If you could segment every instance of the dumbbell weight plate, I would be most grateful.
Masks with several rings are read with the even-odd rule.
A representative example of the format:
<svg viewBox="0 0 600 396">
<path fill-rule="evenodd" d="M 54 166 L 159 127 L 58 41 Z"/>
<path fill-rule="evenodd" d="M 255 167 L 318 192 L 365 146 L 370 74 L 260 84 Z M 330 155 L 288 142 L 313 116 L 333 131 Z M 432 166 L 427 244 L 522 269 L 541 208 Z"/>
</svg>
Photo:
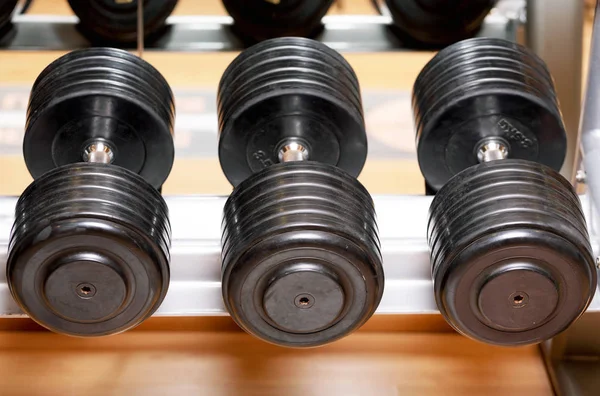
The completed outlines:
<svg viewBox="0 0 600 396">
<path fill-rule="evenodd" d="M 138 11 L 138 0 L 125 1 L 109 0 L 68 0 L 71 8 L 80 21 L 79 27 L 88 39 L 97 44 L 128 44 L 135 43 L 137 39 Z M 178 0 L 144 0 L 144 40 L 152 40 L 158 37 L 166 27 L 165 22 L 167 18 L 173 12 Z"/>
<path fill-rule="evenodd" d="M 174 111 L 173 96 L 167 83 L 154 68 L 128 52 L 115 49 L 96 48 L 71 52 L 49 65 L 36 81 L 32 90 L 24 141 L 24 157 L 30 173 L 35 178 L 58 166 L 82 161 L 82 155 L 87 145 L 97 141 L 108 142 L 115 155 L 114 164 L 139 174 L 158 189 L 170 173 L 174 157 L 173 133 Z"/>
<path fill-rule="evenodd" d="M 254 173 L 280 161 L 278 157 L 282 144 L 294 140 L 308 148 L 310 160 L 336 165 L 355 177 L 359 174 L 366 159 L 367 143 L 359 89 L 354 72 L 344 59 L 334 51 L 323 45 L 316 45 L 311 40 L 299 38 L 283 38 L 262 42 L 243 52 L 226 70 L 220 83 L 218 100 L 219 120 L 219 156 L 223 170 L 229 181 L 235 186 Z"/>
<path fill-rule="evenodd" d="M 18 0 L 0 0 L 0 44 L 2 44 L 7 38 L 13 28 L 11 21 L 12 16 L 15 9 L 18 3 Z"/>
<path fill-rule="evenodd" d="M 487 92 L 482 92 L 470 98 L 461 98 L 447 104 L 444 114 L 436 118 L 434 123 L 439 126 L 419 138 L 418 153 L 420 166 L 429 183 L 437 190 L 454 175 L 463 170 L 478 163 L 476 147 L 479 142 L 492 138 L 501 138 L 510 145 L 511 157 L 531 160 L 546 164 L 558 170 L 563 164 L 566 141 L 559 116 L 551 112 L 541 104 L 533 104 L 529 98 L 523 98 L 517 95 L 491 90 Z M 492 115 L 487 111 L 485 103 L 492 100 L 496 102 L 498 106 Z M 451 129 L 443 127 L 448 124 L 459 125 Z"/>
<path fill-rule="evenodd" d="M 562 166 L 566 150 L 566 136 L 550 75 L 541 61 L 527 49 L 504 40 L 492 39 L 471 39 L 453 45 L 441 51 L 423 70 L 417 79 L 413 92 L 413 105 L 417 134 L 417 151 L 421 170 L 427 182 L 434 190 L 438 190 L 455 174 L 478 163 L 477 153 L 480 143 L 493 138 L 501 140 L 509 149 L 509 158 L 518 158 L 539 162 L 557 170 Z"/>
<path fill-rule="evenodd" d="M 473 36 L 477 33 L 486 16 L 494 6 L 497 0 L 481 0 L 459 1 L 437 0 L 386 0 L 386 4 L 394 21 L 395 26 L 403 37 L 416 44 L 442 47 Z"/>
<path fill-rule="evenodd" d="M 7 276 L 12 294 L 17 302 L 30 317 L 42 325 L 56 332 L 78 336 L 97 336 L 118 333 L 134 327 L 150 316 L 160 305 L 167 292 L 169 281 L 169 251 L 171 230 L 168 219 L 168 208 L 160 194 L 139 176 L 123 168 L 104 164 L 81 163 L 66 165 L 48 172 L 33 182 L 20 197 L 16 207 L 17 216 L 11 235 L 7 268 Z"/>
<path fill-rule="evenodd" d="M 434 81 L 430 76 L 433 74 L 439 77 L 445 76 L 441 71 L 447 72 L 449 64 L 459 70 L 457 61 L 473 60 L 478 59 L 484 56 L 496 56 L 506 61 L 518 62 L 521 67 L 525 67 L 529 70 L 533 69 L 541 78 L 551 83 L 553 82 L 549 71 L 543 60 L 533 53 L 528 51 L 524 51 L 522 46 L 512 42 L 504 40 L 489 38 L 480 38 L 471 40 L 464 40 L 452 45 L 452 50 L 445 50 L 439 51 L 433 59 L 425 65 L 417 78 L 416 85 L 421 86 L 423 80 L 430 82 Z"/>
<path fill-rule="evenodd" d="M 223 4 L 235 22 L 234 28 L 249 42 L 256 42 L 272 38 L 287 36 L 312 37 L 321 29 L 321 20 L 335 0 L 313 0 L 309 1 L 299 0 L 223 0 Z"/>
<path fill-rule="evenodd" d="M 223 227 L 223 295 L 226 305 L 234 320 L 248 332 L 275 344 L 296 347 L 309 347 L 325 344 L 345 336 L 362 325 L 374 312 L 382 296 L 384 279 L 373 202 L 364 187 L 351 176 L 331 165 L 312 162 L 292 162 L 273 165 L 253 175 L 236 188 L 225 205 Z"/>
<path fill-rule="evenodd" d="M 70 6 L 80 20 L 80 29 L 91 41 L 97 44 L 120 44 L 135 43 L 137 39 L 138 11 L 138 0 L 125 1 L 109 0 L 69 0 Z M 177 4 L 177 0 L 144 0 L 143 8 L 144 26 L 144 35 L 146 40 L 151 40 L 158 37 L 166 27 L 165 22 L 167 18 L 173 11 Z"/>
<path fill-rule="evenodd" d="M 488 343 L 504 345 L 520 345 L 540 342 L 553 337 L 565 329 L 584 312 L 593 297 L 597 280 L 596 270 L 583 213 L 577 196 L 569 182 L 553 170 L 543 165 L 521 160 L 502 160 L 473 166 L 455 176 L 437 193 L 431 206 L 428 228 L 428 240 L 431 248 L 432 268 L 436 301 L 443 315 L 456 330 L 472 338 Z"/>
</svg>

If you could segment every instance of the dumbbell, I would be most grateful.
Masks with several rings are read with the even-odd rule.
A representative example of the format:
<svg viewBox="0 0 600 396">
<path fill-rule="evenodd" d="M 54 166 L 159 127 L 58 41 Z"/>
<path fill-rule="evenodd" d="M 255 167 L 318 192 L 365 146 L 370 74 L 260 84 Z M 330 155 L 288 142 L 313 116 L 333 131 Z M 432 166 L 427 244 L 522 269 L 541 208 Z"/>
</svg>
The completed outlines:
<svg viewBox="0 0 600 396">
<path fill-rule="evenodd" d="M 218 91 L 219 139 L 219 157 L 224 174 L 235 188 L 225 204 L 222 225 L 222 291 L 226 308 L 240 327 L 259 338 L 278 345 L 297 347 L 317 346 L 339 339 L 361 326 L 373 314 L 381 299 L 384 283 L 381 254 L 373 202 L 368 192 L 356 179 L 366 160 L 367 144 L 359 85 L 354 71 L 341 55 L 323 44 L 306 38 L 277 38 L 260 43 L 244 51 L 231 63 L 222 76 Z"/>
<path fill-rule="evenodd" d="M 394 30 L 411 45 L 422 45 L 436 47 L 442 47 L 473 36 L 478 32 L 486 16 L 495 5 L 498 0 L 462 0 L 458 1 L 438 0 L 384 0 L 394 23 Z"/>
<path fill-rule="evenodd" d="M 10 33 L 13 27 L 11 21 L 13 13 L 17 5 L 18 0 L 0 0 L 0 45 L 4 40 L 5 36 Z"/>
<path fill-rule="evenodd" d="M 131 44 L 136 42 L 138 37 L 137 29 L 138 23 L 138 0 L 68 0 L 73 11 L 80 20 L 79 29 L 93 44 Z M 173 11 L 179 0 L 143 0 L 144 40 L 150 42 L 160 37 L 166 30 L 166 19 Z"/>
<path fill-rule="evenodd" d="M 23 149 L 26 164 L 34 180 L 21 195 L 16 206 L 7 262 L 7 277 L 11 293 L 24 312 L 41 325 L 56 332 L 78 336 L 97 336 L 118 333 L 138 325 L 158 308 L 165 296 L 169 285 L 169 253 L 171 234 L 167 205 L 158 190 L 169 174 L 174 158 L 173 130 L 174 102 L 170 87 L 159 72 L 143 60 L 125 51 L 108 48 L 96 48 L 75 51 L 62 56 L 45 68 L 34 83 L 29 100 Z"/>
<path fill-rule="evenodd" d="M 563 331 L 584 312 L 593 297 L 597 282 L 594 259 L 580 202 L 571 184 L 558 173 L 566 154 L 566 135 L 558 105 L 552 78 L 544 62 L 528 49 L 505 40 L 477 38 L 459 42 L 439 52 L 422 70 L 413 87 L 413 105 L 417 133 L 418 157 L 421 170 L 428 184 L 436 193 L 430 208 L 427 235 L 430 247 L 435 298 L 442 315 L 460 333 L 487 343 L 503 345 L 518 345 L 541 342 Z"/>
<path fill-rule="evenodd" d="M 335 0 L 314 0 L 310 1 L 296 0 L 223 0 L 223 5 L 234 21 L 234 30 L 248 43 L 253 43 L 272 38 L 287 36 L 314 37 L 322 30 L 321 20 Z"/>
</svg>

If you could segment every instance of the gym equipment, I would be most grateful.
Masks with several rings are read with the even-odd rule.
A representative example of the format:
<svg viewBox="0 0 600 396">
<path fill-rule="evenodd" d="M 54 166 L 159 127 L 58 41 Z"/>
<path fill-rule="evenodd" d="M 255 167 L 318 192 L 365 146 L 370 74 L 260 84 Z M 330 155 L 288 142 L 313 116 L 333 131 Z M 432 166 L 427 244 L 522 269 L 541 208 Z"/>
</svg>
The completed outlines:
<svg viewBox="0 0 600 396">
<path fill-rule="evenodd" d="M 335 1 L 333 0 L 314 0 L 310 1 L 296 0 L 223 0 L 223 5 L 234 20 L 234 29 L 247 43 L 251 44 L 268 39 L 286 36 L 315 37 L 322 29 L 321 20 Z"/>
<path fill-rule="evenodd" d="M 218 91 L 219 137 L 219 157 L 224 173 L 235 188 L 224 207 L 222 246 L 222 288 L 225 304 L 233 319 L 247 332 L 274 344 L 296 347 L 316 346 L 336 340 L 359 328 L 373 314 L 381 299 L 384 281 L 374 206 L 370 195 L 356 179 L 366 160 L 367 144 L 359 85 L 354 71 L 340 54 L 321 43 L 306 38 L 279 38 L 262 42 L 241 53 L 226 70 L 220 82 Z"/>
<path fill-rule="evenodd" d="M 456 1 L 440 0 L 385 0 L 385 4 L 394 22 L 394 29 L 408 44 L 419 46 L 443 47 L 474 36 L 479 30 L 485 18 L 498 0 L 460 0 Z"/>
<path fill-rule="evenodd" d="M 13 29 L 13 24 L 12 26 L 11 20 L 13 13 L 18 3 L 18 0 L 0 0 L 0 45 L 3 42 Z"/>
<path fill-rule="evenodd" d="M 595 263 L 579 198 L 570 183 L 558 173 L 566 154 L 566 137 L 551 77 L 543 61 L 526 48 L 505 40 L 479 38 L 462 41 L 442 50 L 426 65 L 416 80 L 413 92 L 413 104 L 417 133 L 419 163 L 427 184 L 437 192 L 430 208 L 428 232 L 436 302 L 444 317 L 457 331 L 483 342 L 504 345 L 519 345 L 539 342 L 553 337 L 564 330 L 584 312 L 593 297 L 597 282 Z"/>
<path fill-rule="evenodd" d="M 138 37 L 137 27 L 138 23 L 138 0 L 68 0 L 73 11 L 80 20 L 79 29 L 86 38 L 96 45 L 115 45 L 132 44 L 136 42 Z M 167 28 L 166 19 L 173 11 L 177 4 L 178 0 L 143 0 L 144 40 L 150 42 L 154 41 L 164 34 Z"/>
<path fill-rule="evenodd" d="M 7 277 L 12 295 L 23 310 L 35 321 L 53 331 L 75 336 L 98 336 L 122 332 L 139 324 L 156 310 L 165 296 L 169 285 L 169 252 L 171 237 L 167 206 L 158 190 L 169 174 L 174 158 L 173 130 L 174 102 L 170 87 L 159 72 L 143 60 L 125 51 L 108 48 L 77 50 L 61 57 L 46 67 L 34 83 L 29 101 L 23 150 L 27 166 L 34 179 L 17 201 L 7 260 Z"/>
</svg>

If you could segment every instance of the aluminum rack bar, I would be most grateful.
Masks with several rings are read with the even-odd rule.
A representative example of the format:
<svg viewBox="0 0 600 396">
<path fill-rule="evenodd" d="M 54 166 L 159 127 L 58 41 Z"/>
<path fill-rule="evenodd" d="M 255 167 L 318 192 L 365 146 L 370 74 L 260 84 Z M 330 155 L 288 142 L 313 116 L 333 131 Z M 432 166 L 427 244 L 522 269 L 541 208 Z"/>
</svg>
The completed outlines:
<svg viewBox="0 0 600 396">
<path fill-rule="evenodd" d="M 600 339 L 597 334 L 600 327 L 600 312 L 594 309 L 588 312 L 563 333 L 553 339 L 542 344 L 542 349 L 547 369 L 555 391 L 557 395 L 579 396 L 599 394 L 600 352 Z M 589 194 L 593 198 L 589 203 L 589 210 L 596 211 L 600 205 L 600 75 L 596 68 L 600 63 L 600 4 L 597 4 L 594 22 L 590 52 L 590 59 L 586 93 L 584 99 L 579 136 L 583 158 L 583 162 L 586 172 L 586 182 Z M 579 86 L 571 86 L 573 92 L 578 92 Z M 597 227 L 595 223 L 588 221 L 588 226 Z M 557 56 L 569 56 L 557 51 Z M 598 292 L 594 300 L 598 301 Z"/>
</svg>

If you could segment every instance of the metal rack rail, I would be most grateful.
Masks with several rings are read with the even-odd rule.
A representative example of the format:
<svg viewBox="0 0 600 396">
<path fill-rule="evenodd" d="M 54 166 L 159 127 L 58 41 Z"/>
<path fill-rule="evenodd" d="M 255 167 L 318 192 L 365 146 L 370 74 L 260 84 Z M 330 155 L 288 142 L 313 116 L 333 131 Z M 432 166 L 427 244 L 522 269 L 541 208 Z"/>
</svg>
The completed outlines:
<svg viewBox="0 0 600 396">
<path fill-rule="evenodd" d="M 600 373 L 600 339 L 596 336 L 600 325 L 600 312 L 593 310 L 586 314 L 566 331 L 542 345 L 546 365 L 556 393 L 560 395 L 597 395 L 600 384 L 598 373 Z M 600 75 L 595 68 L 600 62 L 600 2 L 596 7 L 596 12 L 593 27 L 588 78 L 579 134 L 581 141 L 581 154 L 586 172 L 585 180 L 592 198 L 592 207 L 600 208 L 600 116 L 598 109 L 600 102 Z"/>
</svg>

